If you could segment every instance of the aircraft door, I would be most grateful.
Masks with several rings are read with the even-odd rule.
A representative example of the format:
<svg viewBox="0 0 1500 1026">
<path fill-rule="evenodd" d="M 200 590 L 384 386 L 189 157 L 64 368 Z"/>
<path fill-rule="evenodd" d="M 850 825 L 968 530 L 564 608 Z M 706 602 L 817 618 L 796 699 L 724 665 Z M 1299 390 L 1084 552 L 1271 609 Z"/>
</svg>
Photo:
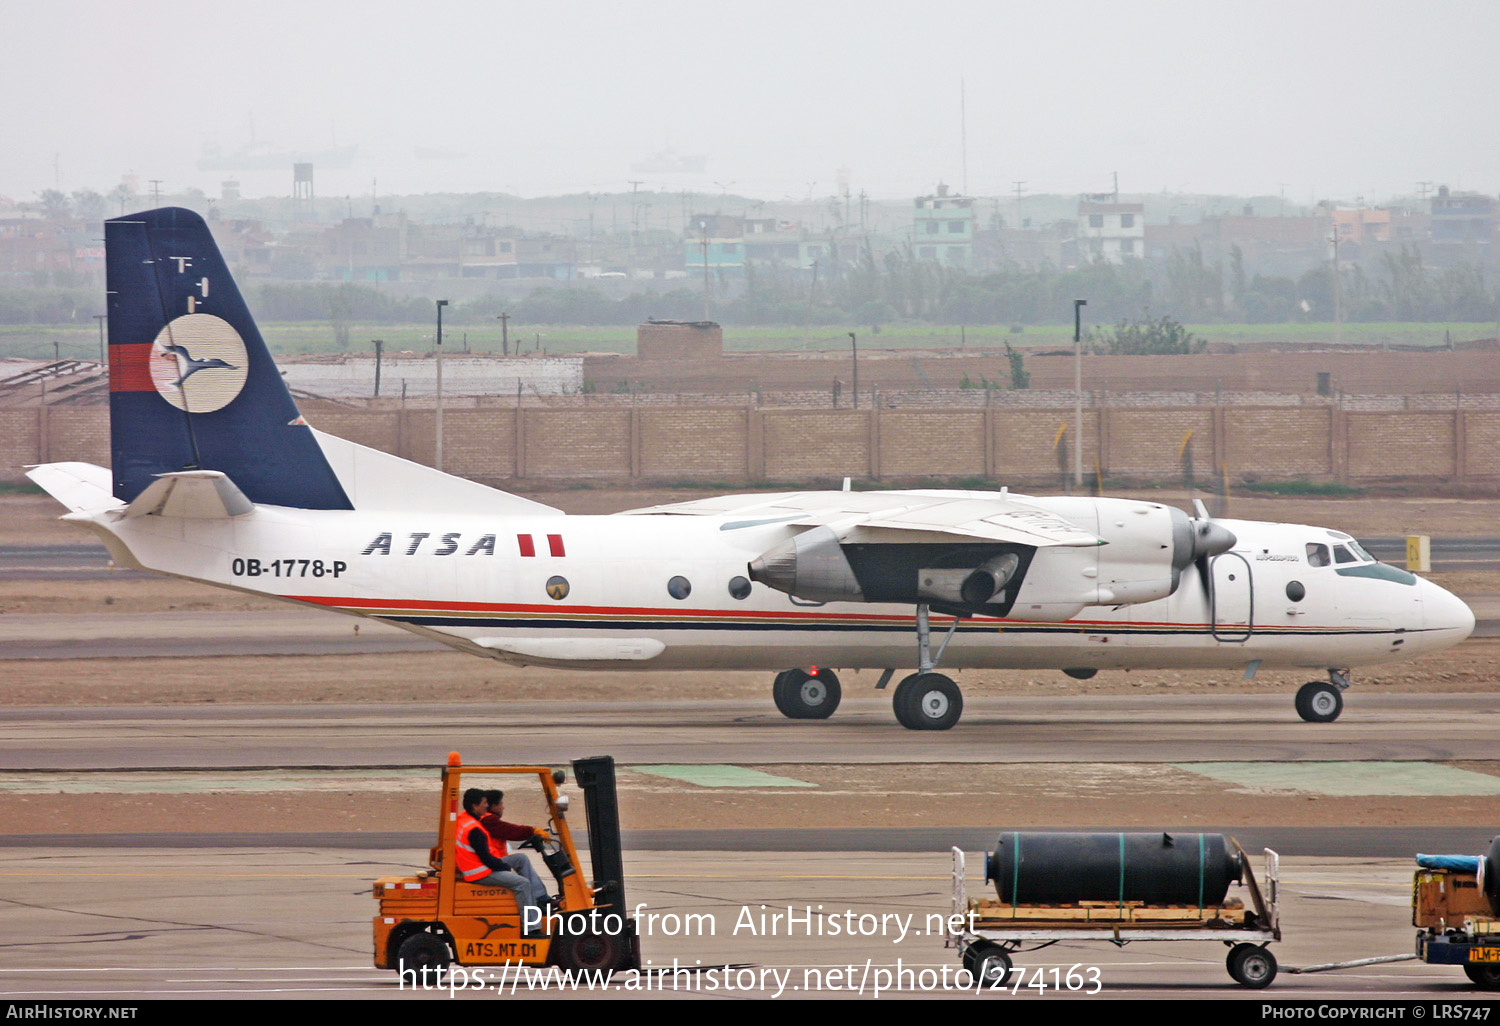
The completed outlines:
<svg viewBox="0 0 1500 1026">
<path fill-rule="evenodd" d="M 1248 640 L 1253 629 L 1253 600 L 1251 566 L 1243 556 L 1236 552 L 1227 552 L 1212 558 L 1211 564 L 1212 590 L 1211 615 L 1211 628 L 1214 638 L 1220 642 L 1239 643 Z"/>
</svg>

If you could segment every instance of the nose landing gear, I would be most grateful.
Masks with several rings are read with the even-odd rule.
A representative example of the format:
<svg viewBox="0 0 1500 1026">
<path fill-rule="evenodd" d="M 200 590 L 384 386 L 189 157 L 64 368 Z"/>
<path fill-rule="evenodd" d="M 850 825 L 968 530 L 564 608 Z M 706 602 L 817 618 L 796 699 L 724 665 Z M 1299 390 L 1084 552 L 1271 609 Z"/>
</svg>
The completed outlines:
<svg viewBox="0 0 1500 1026">
<path fill-rule="evenodd" d="M 1295 708 L 1302 719 L 1309 722 L 1323 723 L 1335 721 L 1342 712 L 1343 706 L 1342 692 L 1351 685 L 1346 671 L 1329 669 L 1329 681 L 1315 681 L 1306 683 L 1298 690 L 1295 700 Z"/>
</svg>

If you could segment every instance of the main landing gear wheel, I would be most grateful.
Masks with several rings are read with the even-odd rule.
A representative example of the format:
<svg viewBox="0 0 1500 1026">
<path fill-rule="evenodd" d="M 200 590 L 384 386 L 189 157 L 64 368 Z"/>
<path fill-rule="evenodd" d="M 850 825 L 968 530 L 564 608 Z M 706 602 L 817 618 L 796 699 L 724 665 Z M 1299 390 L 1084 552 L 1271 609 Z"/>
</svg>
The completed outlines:
<svg viewBox="0 0 1500 1026">
<path fill-rule="evenodd" d="M 962 964 L 979 985 L 986 988 L 1003 988 L 1011 976 L 1013 964 L 1008 952 L 998 944 L 988 941 L 979 941 L 969 946 L 963 953 Z"/>
<path fill-rule="evenodd" d="M 426 970 L 441 973 L 452 963 L 452 951 L 446 942 L 432 933 L 423 931 L 412 934 L 401 941 L 397 949 L 398 968 L 420 972 Z"/>
<path fill-rule="evenodd" d="M 914 674 L 901 681 L 894 694 L 893 705 L 896 717 L 902 726 L 914 730 L 948 730 L 957 723 L 962 714 L 963 700 L 958 686 L 949 678 L 941 674 L 928 672 Z"/>
<path fill-rule="evenodd" d="M 1341 691 L 1332 684 L 1324 681 L 1314 681 L 1303 685 L 1297 693 L 1295 701 L 1296 710 L 1301 718 L 1309 722 L 1323 723 L 1335 721 L 1342 712 L 1343 702 Z"/>
<path fill-rule="evenodd" d="M 1239 984 L 1254 989 L 1261 989 L 1270 985 L 1278 973 L 1278 964 L 1273 954 L 1264 947 L 1246 943 L 1240 943 L 1232 947 L 1225 961 L 1230 975 Z"/>
<path fill-rule="evenodd" d="M 841 701 L 841 686 L 834 672 L 826 667 L 819 669 L 815 676 L 800 669 L 789 670 L 778 674 L 773 685 L 773 698 L 778 710 L 790 719 L 826 719 L 834 713 Z"/>
</svg>

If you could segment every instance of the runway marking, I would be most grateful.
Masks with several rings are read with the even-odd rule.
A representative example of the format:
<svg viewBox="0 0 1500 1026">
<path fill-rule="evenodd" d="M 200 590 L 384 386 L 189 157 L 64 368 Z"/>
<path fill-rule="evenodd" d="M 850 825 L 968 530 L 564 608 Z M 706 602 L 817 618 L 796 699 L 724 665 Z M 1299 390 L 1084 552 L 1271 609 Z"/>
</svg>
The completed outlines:
<svg viewBox="0 0 1500 1026">
<path fill-rule="evenodd" d="M 1244 762 L 1174 763 L 1175 767 L 1215 780 L 1264 790 L 1297 791 L 1332 796 L 1476 796 L 1500 794 L 1500 777 L 1427 762 L 1370 762 L 1351 762 L 1248 763 Z"/>
<path fill-rule="evenodd" d="M 708 764 L 704 765 L 663 765 L 633 766 L 627 768 L 646 774 L 690 783 L 702 787 L 780 787 L 817 788 L 817 784 L 785 777 L 771 775 L 759 770 L 741 766 Z"/>
</svg>

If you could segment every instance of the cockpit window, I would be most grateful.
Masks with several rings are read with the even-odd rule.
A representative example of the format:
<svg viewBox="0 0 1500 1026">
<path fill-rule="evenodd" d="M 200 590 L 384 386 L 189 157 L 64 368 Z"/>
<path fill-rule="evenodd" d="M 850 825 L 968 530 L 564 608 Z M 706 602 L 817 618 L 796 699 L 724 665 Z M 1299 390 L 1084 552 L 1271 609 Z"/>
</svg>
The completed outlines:
<svg viewBox="0 0 1500 1026">
<path fill-rule="evenodd" d="M 1363 562 L 1375 562 L 1375 559 L 1356 541 L 1351 540 L 1348 544 L 1350 549 L 1359 560 Z"/>
<path fill-rule="evenodd" d="M 1310 543 L 1306 544 L 1307 561 L 1311 567 L 1325 567 L 1331 564 L 1331 560 L 1328 546 L 1317 543 Z"/>
<path fill-rule="evenodd" d="M 1345 564 L 1357 562 L 1357 557 L 1344 545 L 1339 545 L 1334 547 L 1334 555 L 1335 561 L 1339 564 Z"/>
</svg>

